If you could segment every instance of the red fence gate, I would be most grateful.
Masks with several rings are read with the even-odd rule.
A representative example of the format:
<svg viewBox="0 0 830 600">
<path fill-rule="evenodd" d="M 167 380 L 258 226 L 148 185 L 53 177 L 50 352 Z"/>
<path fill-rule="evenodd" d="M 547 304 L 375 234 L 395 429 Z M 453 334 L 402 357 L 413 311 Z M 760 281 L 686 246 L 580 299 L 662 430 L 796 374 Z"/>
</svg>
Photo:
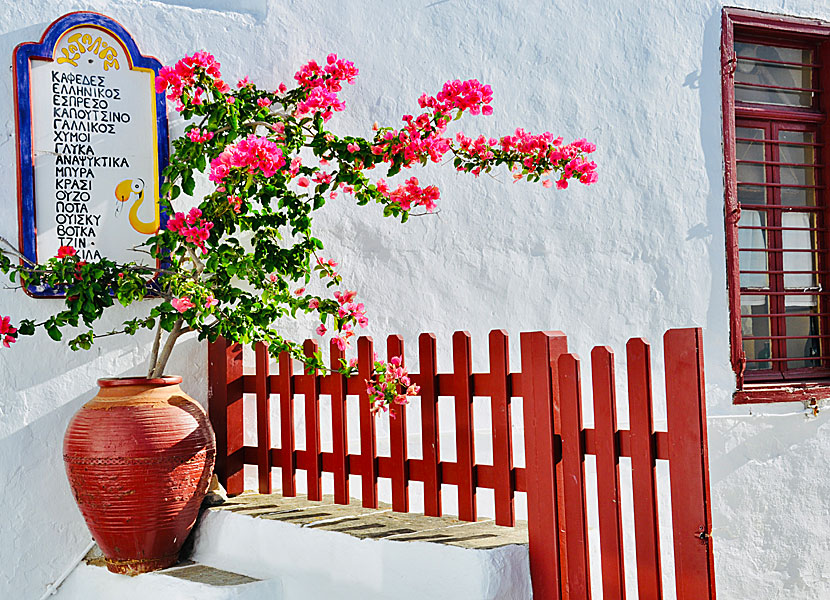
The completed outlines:
<svg viewBox="0 0 830 600">
<path fill-rule="evenodd" d="M 499 329 L 489 335 L 490 370 L 486 373 L 472 373 L 470 335 L 463 331 L 453 334 L 453 373 L 437 373 L 435 335 L 420 334 L 418 346 L 420 371 L 409 376 L 420 387 L 422 459 L 408 457 L 406 411 L 402 409 L 390 424 L 391 456 L 377 456 L 375 417 L 370 414 L 365 383 L 372 367 L 374 350 L 371 338 L 358 339 L 358 376 L 348 379 L 339 374 L 295 373 L 291 357 L 280 355 L 278 373 L 269 374 L 269 358 L 264 345 L 256 347 L 256 373 L 244 376 L 241 347 L 220 340 L 209 346 L 209 412 L 217 437 L 216 472 L 230 495 L 243 492 L 243 465 L 258 465 L 260 493 L 272 493 L 271 468 L 280 467 L 283 496 L 296 495 L 296 470 L 305 470 L 309 500 L 322 499 L 322 472 L 333 473 L 335 503 L 349 503 L 349 475 L 360 475 L 363 506 L 378 506 L 378 478 L 391 478 L 393 511 L 409 512 L 409 481 L 423 481 L 425 515 L 442 516 L 441 484 L 457 485 L 459 519 L 472 521 L 477 518 L 476 489 L 494 489 L 496 524 L 514 526 L 514 494 L 527 492 L 530 561 L 534 598 L 583 600 L 591 597 L 586 510 L 585 456 L 595 455 L 603 598 L 625 600 L 619 457 L 631 458 L 637 587 L 641 600 L 658 600 L 663 598 L 656 476 L 657 460 L 669 460 L 676 594 L 678 600 L 715 599 L 701 331 L 697 329 L 668 330 L 664 338 L 668 431 L 654 431 L 649 344 L 639 338 L 628 341 L 627 352 L 630 430 L 617 428 L 613 351 L 603 346 L 591 351 L 594 429 L 582 427 L 580 358 L 567 352 L 567 339 L 559 332 L 521 333 L 521 372 L 509 371 L 507 334 Z M 472 398 L 482 395 L 491 399 L 493 464 L 476 464 Z M 454 397 L 456 462 L 441 459 L 438 420 L 438 397 Z M 514 467 L 510 403 L 512 397 L 523 397 L 526 467 Z M 346 396 L 359 396 L 360 454 L 349 454 L 347 446 Z M 257 446 L 243 445 L 243 395 L 247 393 L 256 395 Z M 331 397 L 333 452 L 321 451 L 320 396 Z M 295 394 L 303 394 L 305 406 L 305 450 L 295 449 L 293 404 Z M 270 401 L 276 395 L 280 406 L 280 448 L 271 447 Z M 403 356 L 403 339 L 394 335 L 387 339 L 387 356 Z M 331 364 L 337 368 L 344 353 L 331 346 Z M 308 355 L 318 350 L 311 339 L 303 346 Z"/>
</svg>

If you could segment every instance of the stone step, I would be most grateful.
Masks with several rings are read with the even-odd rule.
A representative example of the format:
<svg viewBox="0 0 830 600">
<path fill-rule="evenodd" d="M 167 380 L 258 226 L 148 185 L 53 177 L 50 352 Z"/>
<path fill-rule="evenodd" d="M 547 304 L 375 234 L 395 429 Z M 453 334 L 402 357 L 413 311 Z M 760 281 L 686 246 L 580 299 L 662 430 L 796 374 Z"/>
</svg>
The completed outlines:
<svg viewBox="0 0 830 600">
<path fill-rule="evenodd" d="M 278 495 L 245 494 L 204 511 L 195 538 L 193 559 L 200 563 L 265 580 L 281 580 L 284 600 L 334 599 L 341 600 L 420 600 L 424 598 L 463 600 L 526 600 L 531 597 L 526 523 L 518 523 L 516 527 L 500 527 L 487 518 L 471 524 L 452 517 L 430 517 L 392 512 L 389 505 L 367 510 L 354 500 L 348 505 L 336 505 L 330 496 L 315 503 L 304 497 L 288 498 Z"/>
<path fill-rule="evenodd" d="M 105 567 L 96 547 L 87 557 L 66 579 L 53 597 L 57 600 L 195 600 L 283 600 L 282 585 L 279 580 L 263 580 L 189 561 L 162 570 L 133 577 L 111 573 Z"/>
</svg>

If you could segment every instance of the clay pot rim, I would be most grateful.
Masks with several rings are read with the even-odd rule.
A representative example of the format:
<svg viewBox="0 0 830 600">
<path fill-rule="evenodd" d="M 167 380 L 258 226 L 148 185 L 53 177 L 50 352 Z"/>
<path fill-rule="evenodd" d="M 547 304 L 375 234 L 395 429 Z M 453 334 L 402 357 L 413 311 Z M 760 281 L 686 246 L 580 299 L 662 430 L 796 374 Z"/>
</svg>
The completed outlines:
<svg viewBox="0 0 830 600">
<path fill-rule="evenodd" d="M 144 385 L 156 386 L 169 385 L 176 385 L 182 382 L 182 376 L 164 376 L 156 378 L 136 377 L 123 377 L 101 378 L 96 381 L 100 388 L 105 388 L 125 386 Z"/>
</svg>

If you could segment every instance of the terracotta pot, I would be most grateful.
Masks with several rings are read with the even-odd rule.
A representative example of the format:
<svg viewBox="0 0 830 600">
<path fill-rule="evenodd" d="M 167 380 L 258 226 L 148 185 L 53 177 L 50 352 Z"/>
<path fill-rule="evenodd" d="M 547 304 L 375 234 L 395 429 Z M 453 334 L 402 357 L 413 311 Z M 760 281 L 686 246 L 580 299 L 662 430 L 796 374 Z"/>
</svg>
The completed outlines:
<svg viewBox="0 0 830 600">
<path fill-rule="evenodd" d="M 66 431 L 63 448 L 66 471 L 75 498 L 90 530 L 104 555 L 109 570 L 117 573 L 136 574 L 170 566 L 177 561 L 179 551 L 195 521 L 210 479 L 215 457 L 215 437 L 204 410 L 180 389 L 181 377 L 163 377 L 154 379 L 99 379 L 99 393 L 73 417 Z"/>
</svg>

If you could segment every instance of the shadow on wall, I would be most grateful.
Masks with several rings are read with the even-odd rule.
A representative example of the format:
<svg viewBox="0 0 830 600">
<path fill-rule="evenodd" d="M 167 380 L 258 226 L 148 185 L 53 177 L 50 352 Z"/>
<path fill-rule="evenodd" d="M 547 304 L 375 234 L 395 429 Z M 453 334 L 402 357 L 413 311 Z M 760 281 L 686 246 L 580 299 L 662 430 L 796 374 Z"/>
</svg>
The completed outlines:
<svg viewBox="0 0 830 600">
<path fill-rule="evenodd" d="M 710 296 L 706 321 L 706 334 L 705 341 L 707 378 L 711 381 L 730 381 L 733 377 L 729 361 L 729 330 L 726 279 L 724 217 L 722 133 L 721 122 L 720 57 L 721 11 L 720 4 L 716 3 L 705 23 L 702 44 L 701 71 L 688 74 L 683 85 L 697 91 L 700 101 L 700 140 L 709 187 L 705 197 L 707 222 L 698 224 L 689 230 L 687 240 L 699 239 L 708 249 L 711 277 Z"/>
</svg>

